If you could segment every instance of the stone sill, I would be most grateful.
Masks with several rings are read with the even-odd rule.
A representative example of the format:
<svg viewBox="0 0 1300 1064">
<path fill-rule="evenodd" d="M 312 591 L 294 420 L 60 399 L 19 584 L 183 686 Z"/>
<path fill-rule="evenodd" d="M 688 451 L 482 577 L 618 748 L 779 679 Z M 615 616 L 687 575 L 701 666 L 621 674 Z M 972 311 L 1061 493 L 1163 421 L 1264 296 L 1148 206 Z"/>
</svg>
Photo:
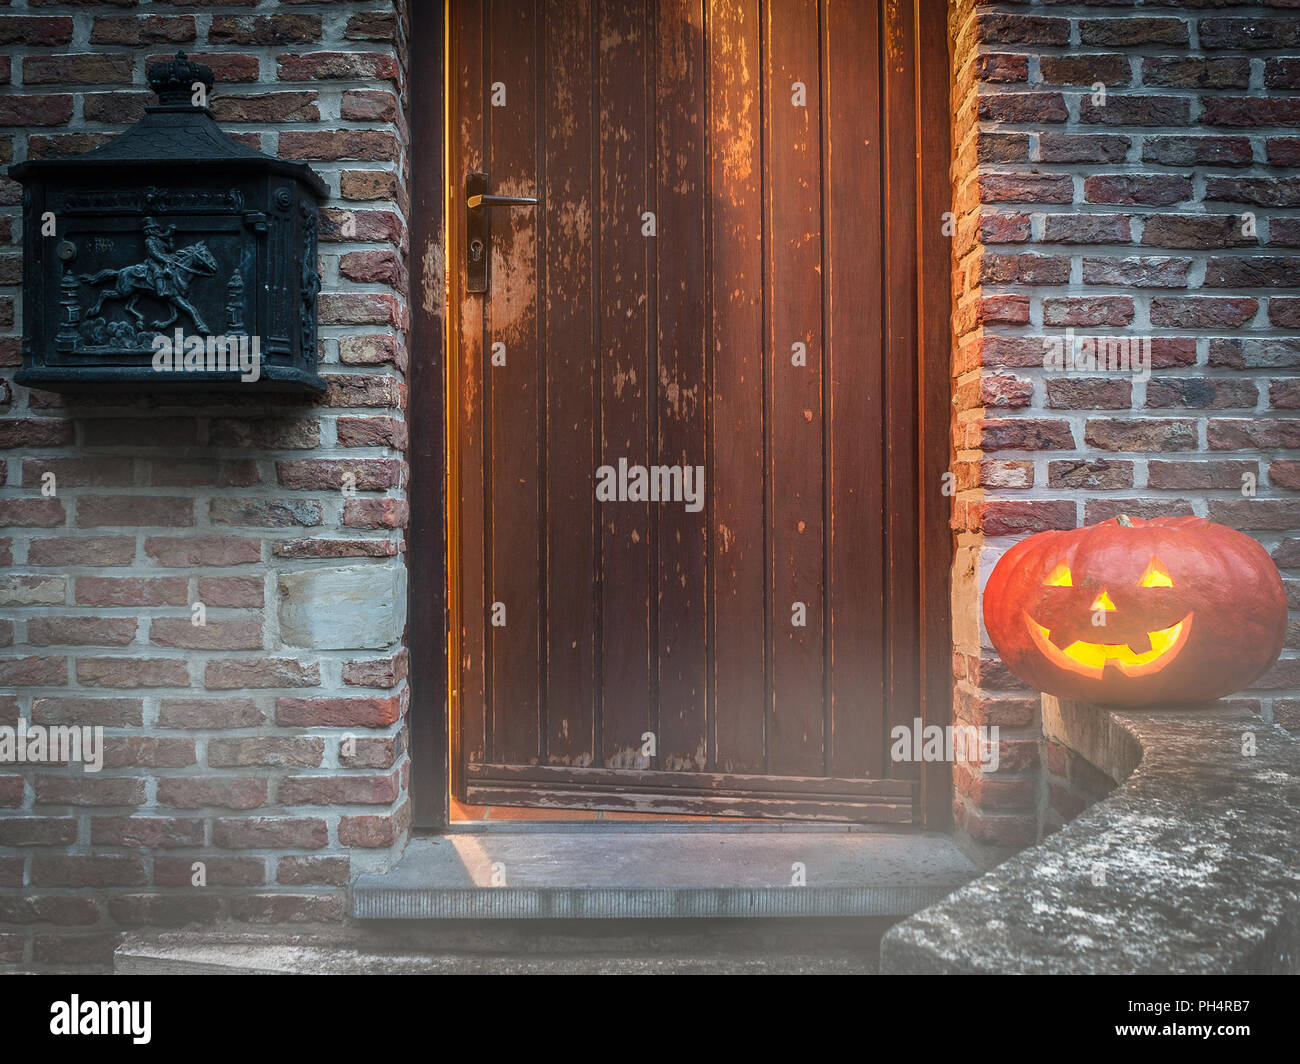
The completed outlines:
<svg viewBox="0 0 1300 1064">
<path fill-rule="evenodd" d="M 1122 785 L 1056 833 L 891 929 L 882 940 L 881 972 L 1043 974 L 1297 972 L 1300 939 L 1300 739 L 1249 714 L 1217 703 L 1162 710 L 1141 710 L 1070 703 L 1043 696 L 1044 735 L 1070 748 Z M 1255 756 L 1242 754 L 1247 732 L 1254 735 Z"/>
</svg>

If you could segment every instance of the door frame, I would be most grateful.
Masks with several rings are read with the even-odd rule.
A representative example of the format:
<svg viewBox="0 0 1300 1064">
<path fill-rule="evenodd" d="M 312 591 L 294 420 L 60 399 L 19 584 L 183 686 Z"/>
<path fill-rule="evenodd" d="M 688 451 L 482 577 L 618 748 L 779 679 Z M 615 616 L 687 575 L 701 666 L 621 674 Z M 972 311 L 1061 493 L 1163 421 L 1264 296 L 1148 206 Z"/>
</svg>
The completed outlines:
<svg viewBox="0 0 1300 1064">
<path fill-rule="evenodd" d="M 409 54 L 421 58 L 408 77 L 410 148 L 408 403 L 410 485 L 406 559 L 410 577 L 407 633 L 412 822 L 416 828 L 438 830 L 449 826 L 454 693 L 449 635 L 457 589 L 449 585 L 449 521 L 456 521 L 457 497 L 450 491 L 448 389 L 449 350 L 456 341 L 445 314 L 448 271 L 458 265 L 448 252 L 456 237 L 447 227 L 449 196 L 459 185 L 448 173 L 447 133 L 452 126 L 448 83 L 449 1 L 410 6 Z M 913 166 L 900 165 L 886 192 L 915 203 L 915 313 L 912 321 L 917 339 L 917 514 L 920 609 L 920 716 L 924 725 L 948 726 L 952 719 L 950 571 L 954 554 L 948 499 L 942 492 L 943 476 L 951 467 L 951 239 L 943 234 L 943 214 L 951 209 L 950 66 L 946 3 L 912 0 L 911 5 L 889 5 L 898 14 L 887 53 L 906 60 L 891 67 L 886 86 L 911 105 L 916 151 Z M 943 829 L 951 823 L 952 767 L 943 761 L 921 763 L 918 823 L 928 829 Z"/>
</svg>

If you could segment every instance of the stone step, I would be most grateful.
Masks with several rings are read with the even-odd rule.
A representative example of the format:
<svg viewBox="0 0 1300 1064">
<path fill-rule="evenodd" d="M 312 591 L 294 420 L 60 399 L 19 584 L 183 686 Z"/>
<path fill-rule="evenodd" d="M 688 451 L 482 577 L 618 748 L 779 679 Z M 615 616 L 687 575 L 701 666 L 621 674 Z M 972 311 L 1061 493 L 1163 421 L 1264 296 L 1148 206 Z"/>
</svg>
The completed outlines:
<svg viewBox="0 0 1300 1064">
<path fill-rule="evenodd" d="M 724 831 L 718 825 L 580 824 L 563 831 L 551 825 L 541 830 L 464 831 L 413 839 L 397 865 L 384 875 L 361 875 L 353 888 L 353 916 L 365 920 L 687 919 L 813 917 L 903 917 L 924 908 L 976 877 L 980 872 L 946 835 L 821 825 L 747 825 Z"/>
<path fill-rule="evenodd" d="M 765 949 L 720 947 L 706 950 L 702 940 L 683 952 L 645 949 L 612 949 L 597 943 L 584 950 L 580 942 L 570 940 L 551 952 L 456 952 L 397 949 L 366 937 L 330 941 L 329 933 L 293 934 L 197 931 L 189 932 L 139 932 L 128 935 L 115 954 L 114 973 L 124 975 L 300 974 L 338 975 L 363 974 L 871 974 L 877 969 L 880 926 L 870 939 L 823 949 L 814 948 L 792 949 L 773 943 Z"/>
</svg>

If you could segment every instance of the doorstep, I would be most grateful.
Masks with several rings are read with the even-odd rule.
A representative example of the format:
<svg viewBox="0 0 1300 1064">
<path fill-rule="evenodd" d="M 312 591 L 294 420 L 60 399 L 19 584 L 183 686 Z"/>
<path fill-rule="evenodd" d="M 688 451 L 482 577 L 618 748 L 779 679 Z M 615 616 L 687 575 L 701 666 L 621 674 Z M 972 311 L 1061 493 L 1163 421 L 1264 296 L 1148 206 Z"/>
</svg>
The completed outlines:
<svg viewBox="0 0 1300 1064">
<path fill-rule="evenodd" d="M 812 917 L 904 917 L 934 903 L 981 874 L 947 835 L 822 825 L 678 825 L 592 824 L 460 830 L 411 840 L 397 865 L 385 874 L 360 876 L 352 890 L 353 915 L 362 920 L 429 919 L 686 919 Z M 792 885 L 801 865 L 806 885 Z"/>
</svg>

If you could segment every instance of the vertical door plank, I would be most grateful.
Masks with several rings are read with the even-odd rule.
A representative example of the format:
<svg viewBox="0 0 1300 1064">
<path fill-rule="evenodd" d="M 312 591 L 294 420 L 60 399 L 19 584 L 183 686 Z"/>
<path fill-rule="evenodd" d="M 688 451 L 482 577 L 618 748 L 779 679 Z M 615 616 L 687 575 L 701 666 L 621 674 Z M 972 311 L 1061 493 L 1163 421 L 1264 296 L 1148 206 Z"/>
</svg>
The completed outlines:
<svg viewBox="0 0 1300 1064">
<path fill-rule="evenodd" d="M 888 696 L 887 725 L 903 724 L 910 728 L 919 706 L 918 660 L 919 642 L 916 480 L 917 343 L 916 128 L 914 54 L 914 13 L 911 2 L 886 0 L 884 34 L 885 266 L 888 283 L 885 312 L 886 568 L 888 612 Z M 912 779 L 918 772 L 913 762 L 887 763 L 891 777 Z"/>
<path fill-rule="evenodd" d="M 538 762 L 541 706 L 539 687 L 540 638 L 539 625 L 544 605 L 539 576 L 539 412 L 537 270 L 538 224 L 536 208 L 493 208 L 486 342 L 489 359 L 494 344 L 505 344 L 506 365 L 488 367 L 490 485 L 491 601 L 505 605 L 505 626 L 489 624 L 493 761 L 527 765 Z M 489 191 L 505 195 L 535 196 L 538 172 L 536 72 L 536 0 L 490 0 L 488 82 L 505 88 L 505 106 L 489 105 L 486 116 L 489 124 Z"/>
<path fill-rule="evenodd" d="M 595 433 L 596 353 L 593 323 L 593 111 L 593 0 L 543 0 L 545 55 L 541 136 L 545 160 L 545 180 L 539 217 L 545 233 L 541 283 L 545 388 L 546 595 L 545 608 L 546 761 L 551 764 L 590 766 L 595 757 L 596 661 L 596 521 L 593 480 L 597 463 Z"/>
<path fill-rule="evenodd" d="M 600 461 L 617 469 L 620 458 L 641 466 L 651 463 L 649 406 L 655 390 L 651 379 L 648 292 L 650 239 L 642 235 L 642 213 L 654 209 L 647 181 L 652 149 L 648 95 L 652 46 L 645 6 L 618 0 L 601 0 L 599 27 L 599 159 L 598 236 L 601 442 Z M 641 756 L 642 735 L 652 727 L 653 692 L 651 663 L 652 621 L 651 521 L 648 502 L 605 502 L 597 504 L 602 524 L 601 544 L 602 598 L 600 607 L 603 671 L 600 761 L 607 767 L 649 767 Z"/>
<path fill-rule="evenodd" d="M 776 0 L 768 6 L 766 34 L 768 125 L 766 139 L 768 186 L 765 193 L 768 228 L 767 272 L 770 403 L 769 458 L 771 513 L 771 565 L 772 701 L 769 753 L 770 771 L 779 775 L 820 775 L 824 771 L 822 602 L 823 522 L 821 214 L 818 5 Z M 792 344 L 806 345 L 807 366 L 792 365 Z M 795 625 L 795 603 L 803 603 L 802 626 Z M 795 101 L 799 85 L 803 86 L 803 106 Z"/>
<path fill-rule="evenodd" d="M 657 464 L 706 471 L 705 295 L 706 214 L 703 13 L 701 0 L 658 0 L 656 43 L 656 113 L 657 235 L 653 242 L 656 253 L 657 387 Z M 707 508 L 688 513 L 684 501 L 651 503 L 657 513 L 658 765 L 664 770 L 701 771 L 707 767 L 707 618 L 706 614 Z M 695 484 L 703 504 L 707 484 Z"/>
<path fill-rule="evenodd" d="M 460 625 L 458 673 L 459 738 L 461 763 L 481 763 L 487 758 L 486 609 L 485 472 L 483 387 L 485 370 L 483 363 L 484 297 L 465 291 L 463 232 L 453 268 L 459 343 L 453 411 L 458 457 L 452 498 L 458 510 L 459 592 L 459 616 L 452 621 Z M 485 87 L 483 25 L 485 0 L 457 0 L 452 10 L 456 68 L 454 74 L 459 129 L 450 177 L 457 186 L 453 196 L 454 209 L 462 209 L 465 174 L 483 169 Z"/>
<path fill-rule="evenodd" d="M 830 738 L 829 773 L 835 777 L 883 776 L 884 665 L 883 508 L 881 316 L 878 309 L 882 286 L 878 12 L 875 5 L 855 0 L 825 0 L 823 48 L 825 98 L 824 175 L 825 188 L 828 451 L 828 643 Z"/>
<path fill-rule="evenodd" d="M 709 424 L 712 458 L 708 489 L 712 505 L 712 614 L 715 769 L 728 773 L 762 773 L 765 769 L 766 636 L 763 432 L 764 386 L 761 115 L 760 0 L 713 0 L 709 20 L 709 90 L 712 280 L 712 414 Z"/>
</svg>

